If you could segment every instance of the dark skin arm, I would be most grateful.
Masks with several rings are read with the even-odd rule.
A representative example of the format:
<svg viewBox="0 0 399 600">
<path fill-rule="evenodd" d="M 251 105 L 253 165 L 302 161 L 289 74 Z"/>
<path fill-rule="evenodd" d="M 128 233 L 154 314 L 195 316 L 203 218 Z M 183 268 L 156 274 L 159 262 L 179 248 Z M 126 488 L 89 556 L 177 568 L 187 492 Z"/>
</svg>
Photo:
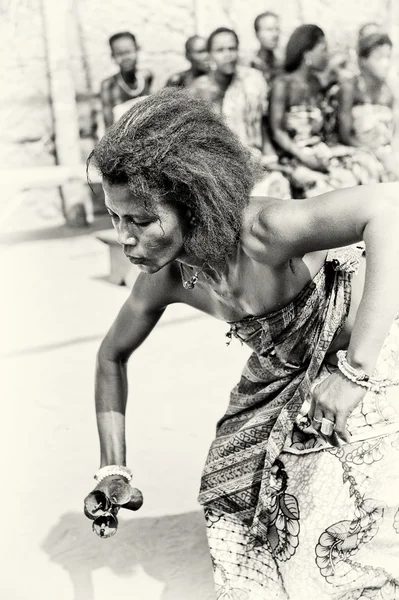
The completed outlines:
<svg viewBox="0 0 399 600">
<path fill-rule="evenodd" d="M 344 81 L 340 87 L 338 95 L 339 108 L 337 112 L 338 116 L 338 132 L 341 143 L 351 146 L 359 147 L 360 145 L 356 140 L 353 134 L 353 123 L 352 110 L 355 99 L 355 87 L 353 81 Z"/>
<path fill-rule="evenodd" d="M 102 81 L 100 93 L 104 123 L 106 128 L 110 127 L 113 123 L 114 119 L 112 107 L 112 101 L 111 88 L 110 84 L 108 80 L 107 80 L 103 82 Z"/>
<path fill-rule="evenodd" d="M 313 156 L 306 155 L 303 151 L 290 137 L 284 127 L 284 119 L 287 108 L 287 87 L 284 78 L 277 78 L 274 82 L 272 88 L 269 107 L 269 113 L 270 127 L 273 138 L 277 145 L 288 153 L 313 170 L 325 171 L 325 167 L 322 161 Z"/>
<path fill-rule="evenodd" d="M 334 191 L 317 197 L 295 202 L 271 201 L 249 219 L 247 226 L 250 232 L 246 240 L 246 252 L 257 260 L 271 262 L 277 266 L 285 264 L 292 257 L 301 257 L 310 252 L 354 244 L 364 239 L 367 249 L 367 258 L 364 291 L 358 308 L 349 343 L 347 357 L 349 363 L 371 375 L 387 334 L 399 310 L 399 284 L 397 276 L 397 257 L 399 253 L 399 210 L 398 205 L 399 183 L 385 183 Z M 347 379 L 338 371 L 318 385 L 313 395 L 312 406 L 309 415 L 319 420 L 325 417 L 336 423 L 336 432 L 330 442 L 337 445 L 336 433 L 342 439 L 349 440 L 346 425 L 347 418 L 364 396 L 365 390 Z"/>
<path fill-rule="evenodd" d="M 173 279 L 171 275 L 171 267 L 167 266 L 156 274 L 149 276 L 141 273 L 138 278 L 130 295 L 104 339 L 97 354 L 95 396 L 97 423 L 100 441 L 101 455 L 101 467 L 110 464 L 126 465 L 125 416 L 128 389 L 127 378 L 127 363 L 129 358 L 148 336 L 159 320 L 167 305 L 175 301 Z"/>
<path fill-rule="evenodd" d="M 397 277 L 397 257 L 399 253 L 399 210 L 398 205 L 399 183 L 385 183 L 338 190 L 297 202 L 271 202 L 256 214 L 250 227 L 251 236 L 247 238 L 247 252 L 257 260 L 265 260 L 277 266 L 284 264 L 292 257 L 301 257 L 311 252 L 349 245 L 364 240 L 367 248 L 367 266 L 364 292 L 355 323 L 348 352 L 355 366 L 360 366 L 367 371 L 372 370 L 390 325 L 399 309 L 399 283 Z"/>
<path fill-rule="evenodd" d="M 151 88 L 153 84 L 154 75 L 153 74 L 151 71 L 147 71 L 146 76 L 146 80 L 148 87 L 148 93 L 151 93 Z"/>
</svg>

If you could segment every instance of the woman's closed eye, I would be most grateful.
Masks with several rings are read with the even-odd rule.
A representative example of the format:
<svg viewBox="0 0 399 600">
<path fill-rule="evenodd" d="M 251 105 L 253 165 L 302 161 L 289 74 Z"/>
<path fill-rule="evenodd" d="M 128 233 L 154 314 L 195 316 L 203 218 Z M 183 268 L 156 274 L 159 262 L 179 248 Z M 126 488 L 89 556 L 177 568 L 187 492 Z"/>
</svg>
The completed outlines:
<svg viewBox="0 0 399 600">
<path fill-rule="evenodd" d="M 132 218 L 134 217 L 126 216 L 125 219 L 129 224 L 135 225 L 139 227 L 146 227 L 150 225 L 153 221 L 149 220 L 139 220 Z M 115 221 L 119 220 L 119 216 L 112 212 L 112 211 L 108 210 L 108 213 L 113 221 Z"/>
<path fill-rule="evenodd" d="M 118 216 L 114 213 L 108 209 L 107 210 L 107 211 L 110 216 L 112 220 L 117 220 L 118 218 Z"/>
<path fill-rule="evenodd" d="M 140 227 L 146 227 L 150 225 L 153 221 L 145 220 L 147 221 L 141 221 L 133 220 L 132 218 L 132 222 L 136 225 Z"/>
</svg>

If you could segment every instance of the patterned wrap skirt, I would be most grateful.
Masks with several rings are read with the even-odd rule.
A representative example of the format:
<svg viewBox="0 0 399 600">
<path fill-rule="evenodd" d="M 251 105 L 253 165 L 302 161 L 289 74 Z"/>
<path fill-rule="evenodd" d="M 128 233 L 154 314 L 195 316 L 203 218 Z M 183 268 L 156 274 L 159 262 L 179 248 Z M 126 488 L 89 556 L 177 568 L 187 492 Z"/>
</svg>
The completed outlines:
<svg viewBox="0 0 399 600">
<path fill-rule="evenodd" d="M 344 288 L 356 270 L 356 248 L 329 252 L 322 270 L 288 308 L 295 317 L 291 321 L 282 308 L 278 316 L 285 314 L 286 334 L 295 321 L 297 329 L 290 331 L 294 339 L 299 327 L 305 335 L 297 337 L 294 346 L 273 331 L 273 319 L 267 318 L 267 335 L 263 318 L 261 330 L 256 328 L 257 318 L 233 329 L 233 334 L 254 345 L 257 331 L 267 349 L 263 356 L 277 356 L 289 365 L 277 375 L 269 369 L 262 377 L 259 348 L 249 359 L 240 382 L 233 391 L 227 413 L 218 423 L 217 434 L 209 453 L 202 480 L 199 500 L 204 507 L 208 541 L 214 572 L 217 600 L 356 600 L 360 599 L 399 600 L 399 385 L 391 385 L 382 393 L 369 391 L 347 420 L 352 441 L 334 449 L 307 426 L 306 416 L 309 406 L 311 385 L 328 376 L 335 367 L 325 362 L 326 341 L 333 339 L 341 329 L 350 301 L 350 294 L 339 294 L 336 286 Z M 375 375 L 399 382 L 399 316 L 392 325 L 377 362 Z M 323 307 L 323 320 L 311 321 L 312 309 Z M 307 331 L 303 311 L 316 332 Z M 298 356 L 306 356 L 309 349 L 312 355 L 299 366 Z M 331 305 L 335 311 L 326 326 Z M 291 379 L 287 379 L 287 369 L 291 369 Z"/>
</svg>

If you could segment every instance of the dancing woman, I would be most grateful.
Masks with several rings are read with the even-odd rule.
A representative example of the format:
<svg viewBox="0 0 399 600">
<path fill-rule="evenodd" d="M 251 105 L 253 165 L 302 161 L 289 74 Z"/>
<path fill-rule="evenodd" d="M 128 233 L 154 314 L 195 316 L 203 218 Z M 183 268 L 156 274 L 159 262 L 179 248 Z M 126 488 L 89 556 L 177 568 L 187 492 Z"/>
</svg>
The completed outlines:
<svg viewBox="0 0 399 600">
<path fill-rule="evenodd" d="M 397 257 L 399 250 L 398 184 L 392 183 L 336 191 L 300 201 L 250 196 L 259 172 L 251 154 L 211 108 L 182 91 L 166 90 L 142 100 L 109 129 L 88 159 L 102 174 L 107 206 L 125 255 L 142 270 L 132 291 L 102 343 L 97 356 L 96 405 L 101 454 L 98 480 L 131 479 L 131 472 L 126 465 L 125 414 L 128 392 L 126 363 L 150 333 L 170 303 L 184 303 L 226 322 L 228 339 L 239 338 L 253 351 L 232 394 L 226 414 L 219 420 L 202 478 L 199 500 L 203 506 L 218 598 L 257 600 L 271 599 L 394 598 L 399 594 L 399 504 L 397 495 L 399 444 L 399 342 Z"/>
</svg>

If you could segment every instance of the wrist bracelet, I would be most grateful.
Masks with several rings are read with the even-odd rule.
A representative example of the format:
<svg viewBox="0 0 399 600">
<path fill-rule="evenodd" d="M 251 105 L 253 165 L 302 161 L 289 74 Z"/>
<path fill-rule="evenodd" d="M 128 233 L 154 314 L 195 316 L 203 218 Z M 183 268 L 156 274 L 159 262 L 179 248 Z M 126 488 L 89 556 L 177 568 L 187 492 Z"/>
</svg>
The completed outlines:
<svg viewBox="0 0 399 600">
<path fill-rule="evenodd" d="M 108 465 L 103 467 L 98 470 L 94 477 L 99 484 L 105 477 L 113 475 L 117 475 L 121 476 L 130 482 L 132 478 L 132 474 L 131 470 L 126 467 L 122 465 Z"/>
<path fill-rule="evenodd" d="M 347 360 L 347 351 L 341 350 L 337 352 L 338 364 L 338 368 L 343 375 L 349 380 L 358 385 L 374 392 L 378 392 L 389 386 L 399 385 L 399 381 L 394 381 L 387 379 L 383 379 L 369 376 L 366 372 L 361 369 L 352 367 Z"/>
</svg>

